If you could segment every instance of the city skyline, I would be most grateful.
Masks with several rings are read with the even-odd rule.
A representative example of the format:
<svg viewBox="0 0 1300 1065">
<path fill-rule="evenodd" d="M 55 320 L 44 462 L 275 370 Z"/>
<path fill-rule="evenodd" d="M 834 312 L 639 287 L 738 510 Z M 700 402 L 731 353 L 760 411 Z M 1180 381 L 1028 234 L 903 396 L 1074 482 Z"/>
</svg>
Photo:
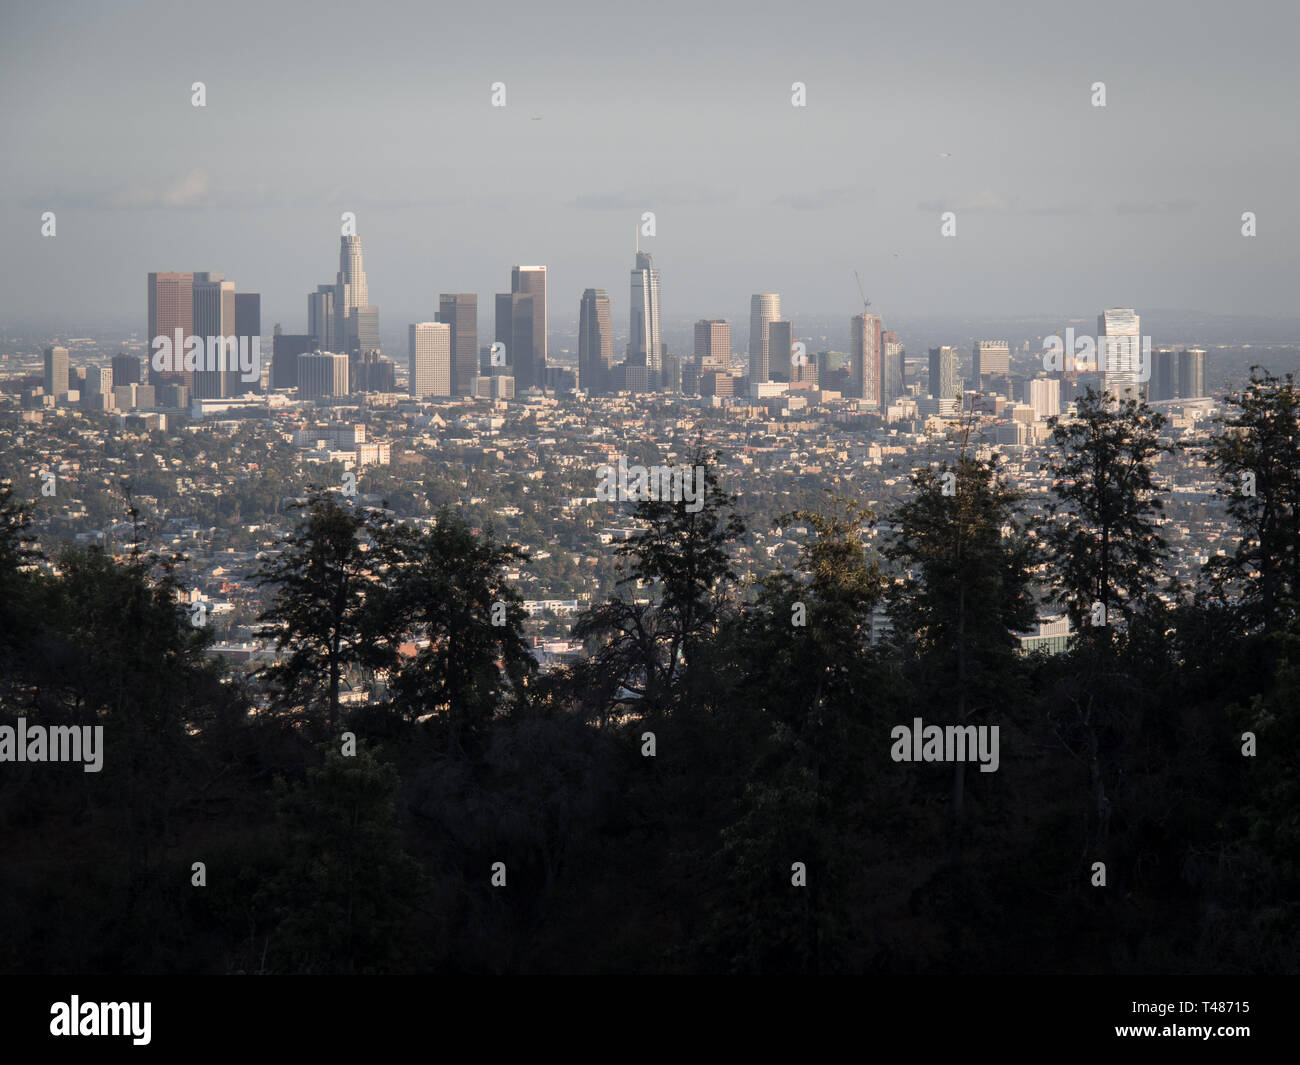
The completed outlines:
<svg viewBox="0 0 1300 1065">
<path fill-rule="evenodd" d="M 351 211 L 367 234 L 371 284 L 397 322 L 429 320 L 436 291 L 498 292 L 499 262 L 547 262 L 551 289 L 575 305 L 587 286 L 620 294 L 627 226 L 653 211 L 657 227 L 641 244 L 673 276 L 664 300 L 696 316 L 744 306 L 758 283 L 813 314 L 851 303 L 855 268 L 878 304 L 912 315 L 940 304 L 954 313 L 1124 305 L 1271 315 L 1289 312 L 1300 224 L 1287 179 L 1300 159 L 1290 124 L 1286 47 L 1298 28 L 1296 12 L 1246 4 L 1247 34 L 1211 4 L 1190 5 L 1182 19 L 1105 3 L 1089 15 L 1094 24 L 1121 17 L 1126 31 L 1097 53 L 1070 12 L 1041 11 L 1032 26 L 986 20 L 955 6 L 935 28 L 921 12 L 887 9 L 868 43 L 841 31 L 852 15 L 829 8 L 694 14 L 697 39 L 724 31 L 732 46 L 703 65 L 682 52 L 682 28 L 619 17 L 589 23 L 581 49 L 558 31 L 563 18 L 471 12 L 442 30 L 442 61 L 433 68 L 399 55 L 376 76 L 343 66 L 312 93 L 283 87 L 274 42 L 291 38 L 310 54 L 335 47 L 330 19 L 235 2 L 226 18 L 205 28 L 205 49 L 223 63 L 192 60 L 178 14 L 69 4 L 74 31 L 54 42 L 49 11 L 5 12 L 0 82 L 13 98 L 34 81 L 46 87 L 24 107 L 5 109 L 0 216 L 15 245 L 0 267 L 14 321 L 72 315 L 64 294 L 78 292 L 77 316 L 109 315 L 132 295 L 134 279 L 188 247 L 262 293 L 264 318 L 289 323 L 301 310 L 301 265 L 326 253 L 326 228 Z M 420 129 L 429 112 L 455 153 L 376 137 L 322 169 L 295 147 L 336 137 L 338 118 Z M 347 47 L 382 54 L 393 43 L 379 21 L 348 24 Z M 171 150 L 161 157 L 136 150 L 135 128 L 167 128 Z M 654 109 L 633 112 L 647 65 L 664 70 Z M 739 162 L 762 135 L 784 143 L 759 172 Z M 890 48 L 892 38 L 927 40 L 926 64 Z M 956 236 L 941 237 L 941 212 L 956 213 Z M 1243 211 L 1258 216 L 1257 236 L 1241 235 Z M 215 166 L 253 151 L 258 167 Z M 407 17 L 433 28 L 433 13 L 407 6 Z M 128 86 L 118 74 L 126 66 L 151 72 Z M 44 212 L 57 215 L 57 236 L 41 235 Z M 506 107 L 493 108 L 491 85 L 506 85 Z M 806 107 L 791 106 L 795 82 L 806 85 Z M 194 82 L 205 83 L 205 106 L 191 106 Z M 1104 108 L 1092 104 L 1096 82 L 1109 90 Z M 535 161 L 529 182 L 518 180 L 523 158 Z"/>
</svg>

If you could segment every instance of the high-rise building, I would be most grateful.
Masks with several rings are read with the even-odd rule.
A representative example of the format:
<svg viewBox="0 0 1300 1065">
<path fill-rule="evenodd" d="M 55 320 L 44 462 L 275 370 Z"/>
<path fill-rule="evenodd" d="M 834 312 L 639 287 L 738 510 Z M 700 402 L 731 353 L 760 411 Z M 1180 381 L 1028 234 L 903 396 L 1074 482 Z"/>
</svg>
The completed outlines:
<svg viewBox="0 0 1300 1065">
<path fill-rule="evenodd" d="M 1061 411 L 1060 398 L 1060 378 L 1035 378 L 1028 382 L 1027 394 L 1028 403 L 1033 408 L 1036 421 L 1060 415 Z"/>
<path fill-rule="evenodd" d="M 58 396 L 66 396 L 69 390 L 69 353 L 67 347 L 57 346 L 44 348 L 44 390 L 47 395 Z"/>
<path fill-rule="evenodd" d="M 449 325 L 451 342 L 451 394 L 458 396 L 473 396 L 474 382 L 479 373 L 478 352 L 477 295 L 472 293 L 440 294 L 436 321 Z"/>
<path fill-rule="evenodd" d="M 495 338 L 497 342 L 505 345 L 505 365 L 509 368 L 508 372 L 515 380 L 515 388 L 522 391 L 537 383 L 531 377 L 534 348 L 534 297 L 530 295 L 509 293 L 495 295 Z M 489 366 L 486 371 L 491 375 L 499 374 L 500 369 Z"/>
<path fill-rule="evenodd" d="M 1191 348 L 1180 351 L 1178 355 L 1178 398 L 1185 399 L 1206 398 L 1206 353 L 1204 349 Z"/>
<path fill-rule="evenodd" d="M 257 350 L 260 360 L 254 368 L 258 373 L 257 379 L 250 382 L 243 381 L 240 375 L 236 374 L 232 383 L 240 393 L 261 390 L 260 338 L 261 334 L 260 293 L 235 293 L 235 335 L 242 338 L 248 338 L 245 342 L 249 347 L 250 353 L 253 349 L 253 338 L 258 338 Z"/>
<path fill-rule="evenodd" d="M 958 354 L 956 348 L 948 346 L 930 348 L 929 395 L 937 399 L 952 399 L 959 395 L 961 387 L 958 371 Z"/>
<path fill-rule="evenodd" d="M 351 324 L 349 336 L 350 349 L 348 354 L 353 357 L 380 351 L 379 328 L 379 309 L 371 304 L 354 308 L 351 312 L 349 320 Z"/>
<path fill-rule="evenodd" d="M 1102 390 L 1118 399 L 1138 399 L 1141 393 L 1141 355 L 1140 317 L 1133 308 L 1106 309 L 1098 317 L 1096 354 L 1098 363 L 1096 371 L 1102 375 Z"/>
<path fill-rule="evenodd" d="M 308 294 L 308 319 L 307 334 L 316 337 L 316 346 L 325 351 L 332 351 L 336 348 L 335 337 L 335 319 L 334 302 L 336 287 L 332 284 L 323 284 L 318 286 L 315 292 Z"/>
<path fill-rule="evenodd" d="M 346 397 L 349 393 L 349 361 L 347 355 L 317 351 L 312 353 L 300 355 L 297 360 L 299 399 L 315 399 L 331 397 Z"/>
<path fill-rule="evenodd" d="M 851 344 L 848 392 L 846 397 L 864 400 L 868 406 L 882 407 L 882 321 L 879 315 L 868 312 L 864 312 L 851 318 Z"/>
<path fill-rule="evenodd" d="M 611 304 L 605 289 L 588 288 L 583 293 L 580 304 L 579 331 L 579 381 L 581 388 L 591 395 L 602 394 L 610 389 L 613 364 L 613 349 Z"/>
<path fill-rule="evenodd" d="M 140 359 L 124 352 L 113 357 L 111 364 L 114 388 L 135 384 L 140 384 L 142 380 Z"/>
<path fill-rule="evenodd" d="M 1169 348 L 1160 348 L 1153 353 L 1152 374 L 1149 387 L 1149 398 L 1152 402 L 1172 400 L 1178 397 L 1178 357 L 1176 352 Z"/>
<path fill-rule="evenodd" d="M 904 367 L 905 363 L 905 345 L 899 341 L 897 331 L 882 331 L 882 359 L 884 382 L 883 391 L 887 403 L 906 395 Z"/>
<path fill-rule="evenodd" d="M 1008 375 L 1010 368 L 1010 354 L 1009 341 L 980 340 L 975 342 L 973 350 L 973 373 L 977 387 L 983 387 L 983 378 L 998 375 Z"/>
<path fill-rule="evenodd" d="M 193 273 L 169 272 L 149 272 L 148 277 L 148 324 L 146 338 L 150 368 L 149 379 L 154 385 L 167 382 L 184 385 L 192 390 L 193 374 L 179 367 L 160 371 L 154 367 L 155 341 L 161 337 L 166 337 L 169 345 L 174 345 L 178 329 L 182 342 L 193 333 Z"/>
<path fill-rule="evenodd" d="M 427 322 L 409 325 L 409 356 L 408 375 L 410 395 L 417 398 L 451 395 L 452 362 L 451 329 L 449 323 Z"/>
<path fill-rule="evenodd" d="M 91 365 L 85 369 L 86 378 L 81 397 L 82 405 L 91 409 L 102 410 L 113 409 L 113 389 L 111 368 Z"/>
<path fill-rule="evenodd" d="M 350 389 L 353 394 L 362 393 L 392 393 L 396 391 L 395 365 L 392 361 L 381 356 L 375 351 L 369 351 L 349 361 Z"/>
<path fill-rule="evenodd" d="M 777 319 L 767 323 L 768 349 L 767 357 L 768 363 L 768 381 L 788 381 L 792 379 L 792 362 L 794 341 L 791 321 Z"/>
<path fill-rule="evenodd" d="M 517 266 L 512 267 L 511 294 L 531 297 L 530 349 L 531 359 L 528 351 L 511 352 L 517 388 L 523 390 L 534 386 L 543 388 L 548 355 L 548 315 L 547 268 L 543 266 Z"/>
<path fill-rule="evenodd" d="M 771 380 L 768 327 L 769 323 L 780 319 L 780 296 L 774 293 L 754 294 L 751 298 L 750 331 L 748 347 L 748 373 L 751 392 L 760 384 Z"/>
<path fill-rule="evenodd" d="M 660 328 L 660 276 L 650 254 L 640 251 L 638 246 L 635 256 L 635 266 L 631 273 L 630 296 L 629 341 L 626 360 L 629 365 L 644 366 L 653 371 L 661 370 L 662 363 L 662 342 Z"/>
<path fill-rule="evenodd" d="M 334 322 L 333 345 L 349 355 L 378 349 L 378 309 L 370 304 L 366 277 L 363 266 L 361 239 L 359 235 L 345 235 L 340 238 L 340 266 L 337 274 L 333 300 Z M 365 322 L 360 320 L 358 312 L 364 308 L 367 313 Z"/>
<path fill-rule="evenodd" d="M 193 399 L 219 398 L 235 394 L 239 370 L 231 371 L 231 350 L 225 342 L 215 347 L 216 338 L 237 338 L 235 284 L 224 279 L 224 274 L 212 272 L 196 272 L 193 276 L 193 333 L 205 344 L 200 357 L 200 368 L 194 372 L 191 393 Z"/>
<path fill-rule="evenodd" d="M 308 354 L 320 349 L 316 338 L 312 335 L 296 335 L 277 333 L 273 337 L 273 356 L 269 388 L 274 389 L 297 388 L 299 383 L 298 360 L 301 355 Z"/>
<path fill-rule="evenodd" d="M 724 367 L 729 363 L 731 351 L 731 341 L 730 324 L 725 320 L 706 320 L 702 319 L 696 322 L 694 329 L 694 355 L 698 358 L 707 358 L 721 359 Z"/>
</svg>

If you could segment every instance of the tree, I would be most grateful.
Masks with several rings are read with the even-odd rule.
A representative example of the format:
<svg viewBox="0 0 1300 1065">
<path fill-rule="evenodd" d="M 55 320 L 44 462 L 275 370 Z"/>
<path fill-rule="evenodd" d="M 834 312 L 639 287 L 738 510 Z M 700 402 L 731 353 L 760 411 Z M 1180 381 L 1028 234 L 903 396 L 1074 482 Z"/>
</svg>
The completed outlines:
<svg viewBox="0 0 1300 1065">
<path fill-rule="evenodd" d="M 1049 461 L 1053 499 L 1046 508 L 1051 519 L 1045 539 L 1053 562 L 1054 585 L 1063 597 L 1076 630 L 1092 625 L 1098 631 L 1113 624 L 1113 609 L 1127 620 L 1159 580 L 1162 560 L 1169 553 L 1155 521 L 1163 506 L 1151 466 L 1156 456 L 1172 449 L 1158 439 L 1166 420 L 1145 403 L 1133 399 L 1115 400 L 1090 388 L 1077 402 L 1077 416 L 1068 423 L 1052 418 L 1053 441 L 1062 453 Z"/>
<path fill-rule="evenodd" d="M 889 595 L 893 640 L 898 653 L 911 662 L 923 705 L 950 704 L 959 726 L 1004 701 L 1017 666 L 1018 632 L 1029 629 L 1037 614 L 1030 586 L 1030 568 L 1034 560 L 1032 546 L 1018 526 L 1019 496 L 998 473 L 996 456 L 986 462 L 963 452 L 954 465 L 919 469 L 912 474 L 913 495 L 891 514 L 894 533 L 883 554 L 904 567 L 908 576 Z M 954 823 L 959 825 L 964 812 L 965 762 L 955 763 L 951 802 Z"/>
<path fill-rule="evenodd" d="M 1291 373 L 1283 381 L 1258 367 L 1252 367 L 1249 385 L 1243 391 L 1225 398 L 1236 410 L 1216 420 L 1223 430 L 1204 448 L 1204 455 L 1221 477 L 1219 490 L 1242 535 L 1233 554 L 1210 558 L 1206 570 L 1221 595 L 1231 588 L 1236 594 L 1231 596 L 1247 629 L 1271 631 L 1294 614 L 1300 599 L 1300 397 Z"/>
<path fill-rule="evenodd" d="M 367 594 L 376 578 L 374 560 L 360 534 L 376 526 L 366 513 L 341 505 L 336 494 L 314 490 L 305 505 L 306 513 L 296 529 L 283 539 L 283 552 L 264 563 L 256 575 L 257 584 L 275 588 L 273 603 L 257 620 L 268 623 L 258 634 L 275 638 L 277 651 L 290 653 L 261 672 L 279 687 L 292 712 L 304 712 L 311 721 L 322 701 L 327 725 L 333 731 L 338 718 L 340 678 L 350 665 L 367 659 L 367 647 L 361 642 Z"/>
<path fill-rule="evenodd" d="M 618 549 L 618 555 L 629 562 L 617 587 L 649 585 L 652 602 L 647 606 L 619 593 L 578 620 L 573 633 L 578 639 L 607 638 L 586 672 L 609 696 L 612 705 L 641 699 L 648 708 L 658 708 L 684 675 L 689 679 L 696 650 L 716 629 L 722 607 L 737 576 L 730 562 L 730 545 L 744 533 L 744 524 L 734 512 L 735 496 L 720 491 L 715 472 L 717 455 L 697 443 L 681 472 L 702 487 L 699 500 L 675 499 L 638 499 L 632 514 L 645 528 Z"/>
<path fill-rule="evenodd" d="M 394 670 L 394 704 L 409 719 L 432 713 L 446 729 L 450 750 L 462 753 L 465 744 L 480 738 L 506 697 L 521 697 L 537 666 L 520 631 L 525 615 L 520 595 L 506 580 L 503 569 L 527 557 L 517 546 L 498 543 L 491 533 L 476 535 L 462 517 L 443 507 L 429 530 L 419 534 L 404 526 L 391 525 L 377 536 L 377 552 L 383 561 L 384 585 L 375 597 L 371 625 L 379 629 L 374 642 L 382 642 L 384 633 L 408 633 L 427 642 L 408 660 L 401 663 L 389 639 L 384 651 L 388 665 Z"/>
</svg>

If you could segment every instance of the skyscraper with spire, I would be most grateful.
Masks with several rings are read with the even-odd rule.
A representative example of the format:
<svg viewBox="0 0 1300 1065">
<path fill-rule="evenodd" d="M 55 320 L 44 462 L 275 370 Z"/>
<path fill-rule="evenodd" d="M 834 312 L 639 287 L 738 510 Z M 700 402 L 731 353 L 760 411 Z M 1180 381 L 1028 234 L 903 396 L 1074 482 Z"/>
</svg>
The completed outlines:
<svg viewBox="0 0 1300 1065">
<path fill-rule="evenodd" d="M 651 255 L 639 249 L 639 228 L 637 234 L 635 266 L 631 274 L 631 289 L 629 342 L 626 363 L 631 366 L 646 366 L 649 372 L 659 372 L 662 367 L 661 357 L 662 353 L 660 326 L 660 282 L 658 269 L 654 267 Z"/>
<path fill-rule="evenodd" d="M 336 278 L 333 308 L 335 318 L 334 343 L 344 354 L 359 355 L 378 348 L 378 309 L 370 305 L 366 277 L 363 267 L 360 235 L 343 235 L 341 239 L 339 271 Z"/>
</svg>

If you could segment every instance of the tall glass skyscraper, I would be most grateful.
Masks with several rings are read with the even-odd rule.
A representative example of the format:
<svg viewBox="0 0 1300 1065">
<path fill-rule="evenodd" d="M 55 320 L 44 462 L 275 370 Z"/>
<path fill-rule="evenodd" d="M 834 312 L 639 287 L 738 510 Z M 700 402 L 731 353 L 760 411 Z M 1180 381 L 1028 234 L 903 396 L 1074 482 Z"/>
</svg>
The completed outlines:
<svg viewBox="0 0 1300 1065">
<path fill-rule="evenodd" d="M 748 370 L 750 390 L 755 390 L 757 385 L 771 380 L 771 359 L 768 329 L 771 322 L 780 320 L 780 296 L 774 293 L 753 294 L 751 302 L 750 329 L 748 351 Z"/>
<path fill-rule="evenodd" d="M 610 389 L 613 361 L 611 309 L 610 301 L 604 289 L 589 288 L 584 291 L 580 306 L 579 335 L 579 385 L 590 395 L 602 394 Z"/>
<path fill-rule="evenodd" d="M 635 261 L 636 265 L 631 274 L 630 326 L 627 365 L 644 366 L 653 371 L 661 370 L 660 297 L 660 282 L 658 269 L 654 267 L 651 256 L 637 249 Z"/>
</svg>

